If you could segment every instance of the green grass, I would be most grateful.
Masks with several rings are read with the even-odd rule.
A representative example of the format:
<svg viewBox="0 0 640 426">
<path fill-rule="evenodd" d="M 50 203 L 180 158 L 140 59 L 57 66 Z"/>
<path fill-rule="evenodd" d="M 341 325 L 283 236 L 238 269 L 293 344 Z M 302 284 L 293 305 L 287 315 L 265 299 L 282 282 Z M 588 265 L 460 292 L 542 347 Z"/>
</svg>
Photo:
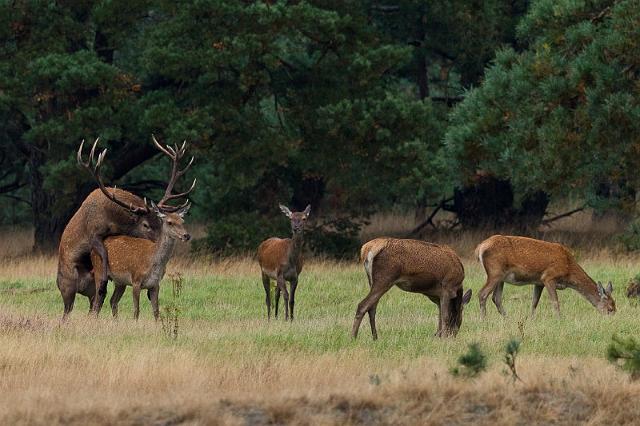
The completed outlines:
<svg viewBox="0 0 640 426">
<path fill-rule="evenodd" d="M 178 346 L 200 356 L 229 360 L 266 357 L 277 354 L 319 355 L 330 353 L 347 356 L 354 351 L 373 358 L 407 360 L 426 356 L 452 361 L 474 341 L 496 360 L 500 359 L 505 343 L 512 338 L 523 338 L 522 356 L 581 357 L 603 358 L 612 334 L 637 336 L 640 322 L 640 308 L 632 305 L 624 296 L 624 284 L 637 272 L 626 265 L 591 262 L 586 268 L 595 280 L 614 281 L 614 295 L 618 310 L 614 316 L 603 316 L 575 291 L 568 289 L 559 292 L 562 319 L 556 319 L 544 293 L 535 319 L 528 319 L 532 287 L 505 285 L 503 304 L 508 314 L 507 318 L 500 317 L 490 299 L 487 304 L 488 316 L 484 322 L 479 317 L 477 292 L 484 282 L 484 275 L 477 264 L 466 264 L 467 277 L 464 285 L 473 289 L 474 297 L 465 310 L 463 323 L 457 339 L 440 339 L 433 337 L 436 329 L 437 307 L 424 296 L 403 292 L 395 287 L 380 300 L 377 317 L 379 340 L 373 343 L 367 317 L 362 323 L 358 339 L 354 342 L 349 336 L 356 306 L 368 291 L 364 273 L 358 265 L 311 265 L 302 272 L 296 298 L 296 320 L 289 324 L 280 317 L 267 322 L 263 288 L 258 274 L 191 276 L 187 270 L 181 298 L 180 335 L 175 342 L 160 333 L 137 333 L 138 327 L 122 327 L 122 332 L 102 336 L 112 348 L 130 345 Z M 0 305 L 22 315 L 38 314 L 57 319 L 62 313 L 61 298 L 53 280 L 21 280 L 3 281 L 0 277 Z M 129 288 L 120 304 L 120 320 L 113 322 L 107 299 L 99 323 L 112 323 L 114 328 L 132 323 L 131 292 Z M 74 321 L 85 321 L 90 328 L 92 319 L 87 318 L 88 305 L 86 297 L 78 296 L 73 314 Z M 152 323 L 149 303 L 144 292 L 141 301 L 141 327 L 161 327 Z M 171 299 L 170 280 L 164 279 L 159 304 Z M 81 343 L 91 341 L 91 335 L 79 334 L 73 337 Z M 64 338 L 66 331 L 61 329 L 57 331 Z"/>
</svg>

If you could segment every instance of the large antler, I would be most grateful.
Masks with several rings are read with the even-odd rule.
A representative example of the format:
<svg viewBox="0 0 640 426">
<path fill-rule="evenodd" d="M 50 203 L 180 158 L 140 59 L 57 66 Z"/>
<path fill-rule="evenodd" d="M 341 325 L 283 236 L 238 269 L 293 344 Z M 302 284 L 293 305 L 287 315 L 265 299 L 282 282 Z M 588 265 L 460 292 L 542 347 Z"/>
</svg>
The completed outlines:
<svg viewBox="0 0 640 426">
<path fill-rule="evenodd" d="M 149 212 L 148 206 L 146 204 L 146 198 L 144 207 L 135 206 L 130 203 L 126 203 L 115 196 L 115 191 L 110 192 L 105 186 L 100 175 L 100 170 L 107 152 L 106 148 L 99 154 L 97 160 L 94 161 L 95 151 L 99 138 L 97 138 L 92 147 L 89 156 L 88 161 L 84 162 L 82 159 L 83 146 L 85 141 L 83 139 L 77 153 L 77 161 L 79 165 L 87 169 L 93 176 L 105 196 L 118 205 L 136 214 L 145 214 Z"/>
<path fill-rule="evenodd" d="M 173 206 L 166 204 L 169 201 L 187 196 L 195 187 L 197 179 L 194 179 L 188 190 L 177 194 L 172 193 L 173 189 L 178 178 L 185 174 L 186 172 L 191 166 L 194 160 L 193 155 L 187 165 L 181 170 L 179 168 L 180 161 L 186 152 L 186 142 L 185 140 L 180 148 L 177 144 L 172 147 L 168 145 L 162 146 L 156 139 L 154 135 L 152 135 L 153 141 L 157 148 L 169 157 L 172 161 L 172 167 L 171 176 L 167 185 L 164 196 L 162 198 L 157 204 L 160 209 L 167 212 L 175 212 L 183 208 L 190 203 L 188 199 L 182 204 L 178 206 Z"/>
</svg>

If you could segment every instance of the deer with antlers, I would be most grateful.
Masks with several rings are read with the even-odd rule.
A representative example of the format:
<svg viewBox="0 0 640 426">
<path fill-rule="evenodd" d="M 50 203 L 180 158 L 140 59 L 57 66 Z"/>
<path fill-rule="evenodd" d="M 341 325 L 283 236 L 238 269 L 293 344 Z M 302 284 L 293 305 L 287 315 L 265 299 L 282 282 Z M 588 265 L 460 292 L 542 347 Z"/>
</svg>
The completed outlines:
<svg viewBox="0 0 640 426">
<path fill-rule="evenodd" d="M 285 320 L 291 318 L 293 322 L 294 314 L 295 294 L 298 282 L 298 278 L 303 266 L 302 250 L 304 241 L 303 237 L 304 225 L 310 213 L 311 205 L 307 206 L 303 212 L 291 212 L 286 206 L 279 204 L 281 211 L 291 220 L 292 238 L 284 239 L 273 237 L 262 242 L 258 248 L 258 261 L 261 269 L 263 286 L 265 290 L 268 318 L 270 318 L 271 308 L 270 291 L 272 278 L 277 284 L 275 298 L 275 315 L 277 319 L 280 292 L 283 294 L 285 305 Z M 286 281 L 289 281 L 291 292 L 287 292 Z"/>
<path fill-rule="evenodd" d="M 480 243 L 475 250 L 476 257 L 485 269 L 487 277 L 485 285 L 481 288 L 478 294 L 482 318 L 486 317 L 486 299 L 493 293 L 492 299 L 501 315 L 507 315 L 501 303 L 504 282 L 519 285 L 534 285 L 531 309 L 531 316 L 533 317 L 544 287 L 546 288 L 556 315 L 560 317 L 560 309 L 556 290 L 571 288 L 577 291 L 603 314 L 611 314 L 616 311 L 615 302 L 612 296 L 613 287 L 611 281 L 605 289 L 601 283 L 597 283 L 578 265 L 570 251 L 564 245 L 525 237 L 495 235 Z"/>
<path fill-rule="evenodd" d="M 90 193 L 70 220 L 62 235 L 59 247 L 57 282 L 64 304 L 63 320 L 67 318 L 73 307 L 77 293 L 87 296 L 92 310 L 96 302 L 104 301 L 108 276 L 108 257 L 103 239 L 111 235 L 127 235 L 154 240 L 158 239 L 163 222 L 150 208 L 145 200 L 125 190 L 105 186 L 99 173 L 107 151 L 103 150 L 95 160 L 95 152 L 98 141 L 97 138 L 91 149 L 88 161 L 82 161 L 83 140 L 77 154 L 78 164 L 91 172 L 99 187 Z M 178 206 L 168 205 L 169 201 L 187 196 L 195 186 L 195 179 L 187 191 L 177 194 L 172 193 L 177 178 L 184 174 L 193 162 L 193 157 L 184 169 L 178 170 L 178 162 L 185 153 L 186 143 L 179 147 L 163 147 L 153 137 L 155 146 L 173 160 L 172 175 L 163 197 L 157 206 L 164 212 L 175 212 L 187 205 L 188 201 Z M 102 261 L 102 275 L 94 281 L 90 256 L 93 249 Z"/>
<path fill-rule="evenodd" d="M 117 317 L 119 301 L 128 285 L 133 287 L 134 318 L 137 320 L 139 316 L 139 302 L 141 289 L 146 289 L 151 303 L 155 320 L 159 319 L 159 308 L 158 301 L 160 282 L 164 275 L 167 263 L 171 257 L 175 244 L 177 240 L 188 241 L 191 237 L 184 227 L 184 217 L 189 208 L 189 204 L 174 213 L 164 213 L 151 201 L 152 211 L 163 221 L 159 237 L 155 243 L 149 240 L 122 235 L 107 237 L 104 241 L 109 261 L 108 265 L 109 269 L 108 276 L 115 284 L 114 292 L 110 300 L 113 316 Z M 103 272 L 101 258 L 96 250 L 92 250 L 91 256 L 97 288 Z M 98 299 L 95 308 L 96 316 L 100 312 L 102 305 Z"/>
</svg>

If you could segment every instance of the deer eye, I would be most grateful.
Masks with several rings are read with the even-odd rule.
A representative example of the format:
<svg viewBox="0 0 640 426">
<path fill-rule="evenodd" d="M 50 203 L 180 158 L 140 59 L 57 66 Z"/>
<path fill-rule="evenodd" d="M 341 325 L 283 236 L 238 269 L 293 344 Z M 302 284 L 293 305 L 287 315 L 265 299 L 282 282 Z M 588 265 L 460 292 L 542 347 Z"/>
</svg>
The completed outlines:
<svg viewBox="0 0 640 426">
<path fill-rule="evenodd" d="M 166 222 L 170 225 L 173 225 L 173 221 L 169 220 Z"/>
</svg>

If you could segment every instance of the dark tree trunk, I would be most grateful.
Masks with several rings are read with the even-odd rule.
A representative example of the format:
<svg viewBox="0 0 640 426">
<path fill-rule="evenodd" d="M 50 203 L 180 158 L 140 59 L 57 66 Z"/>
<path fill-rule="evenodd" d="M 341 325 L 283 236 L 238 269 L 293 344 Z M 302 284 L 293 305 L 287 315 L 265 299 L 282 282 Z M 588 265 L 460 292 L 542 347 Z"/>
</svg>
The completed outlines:
<svg viewBox="0 0 640 426">
<path fill-rule="evenodd" d="M 33 150 L 29 159 L 29 177 L 31 193 L 31 201 L 34 229 L 34 244 L 33 251 L 39 253 L 48 253 L 56 250 L 62 233 L 68 219 L 54 213 L 53 206 L 55 199 L 54 195 L 44 189 L 44 177 L 39 169 L 45 161 L 43 153 Z"/>
<path fill-rule="evenodd" d="M 466 229 L 511 229 L 526 230 L 534 228 L 541 224 L 549 203 L 549 196 L 542 191 L 537 191 L 523 199 L 520 206 L 515 206 L 513 189 L 509 181 L 490 176 L 478 176 L 474 183 L 463 188 L 455 190 L 453 204 L 445 208 L 455 213 L 460 224 Z"/>
<path fill-rule="evenodd" d="M 416 30 L 416 35 L 419 45 L 417 46 L 416 59 L 417 63 L 416 70 L 416 82 L 418 86 L 420 99 L 428 98 L 430 94 L 428 78 L 428 67 L 425 46 L 425 39 L 426 35 L 425 28 L 425 16 L 423 12 L 418 20 Z"/>
<path fill-rule="evenodd" d="M 325 183 L 323 178 L 319 176 L 309 176 L 303 178 L 299 181 L 294 189 L 293 197 L 291 202 L 294 209 L 298 210 L 302 210 L 308 205 L 312 205 L 312 211 L 317 212 L 320 206 L 321 201 L 325 194 Z"/>
</svg>

